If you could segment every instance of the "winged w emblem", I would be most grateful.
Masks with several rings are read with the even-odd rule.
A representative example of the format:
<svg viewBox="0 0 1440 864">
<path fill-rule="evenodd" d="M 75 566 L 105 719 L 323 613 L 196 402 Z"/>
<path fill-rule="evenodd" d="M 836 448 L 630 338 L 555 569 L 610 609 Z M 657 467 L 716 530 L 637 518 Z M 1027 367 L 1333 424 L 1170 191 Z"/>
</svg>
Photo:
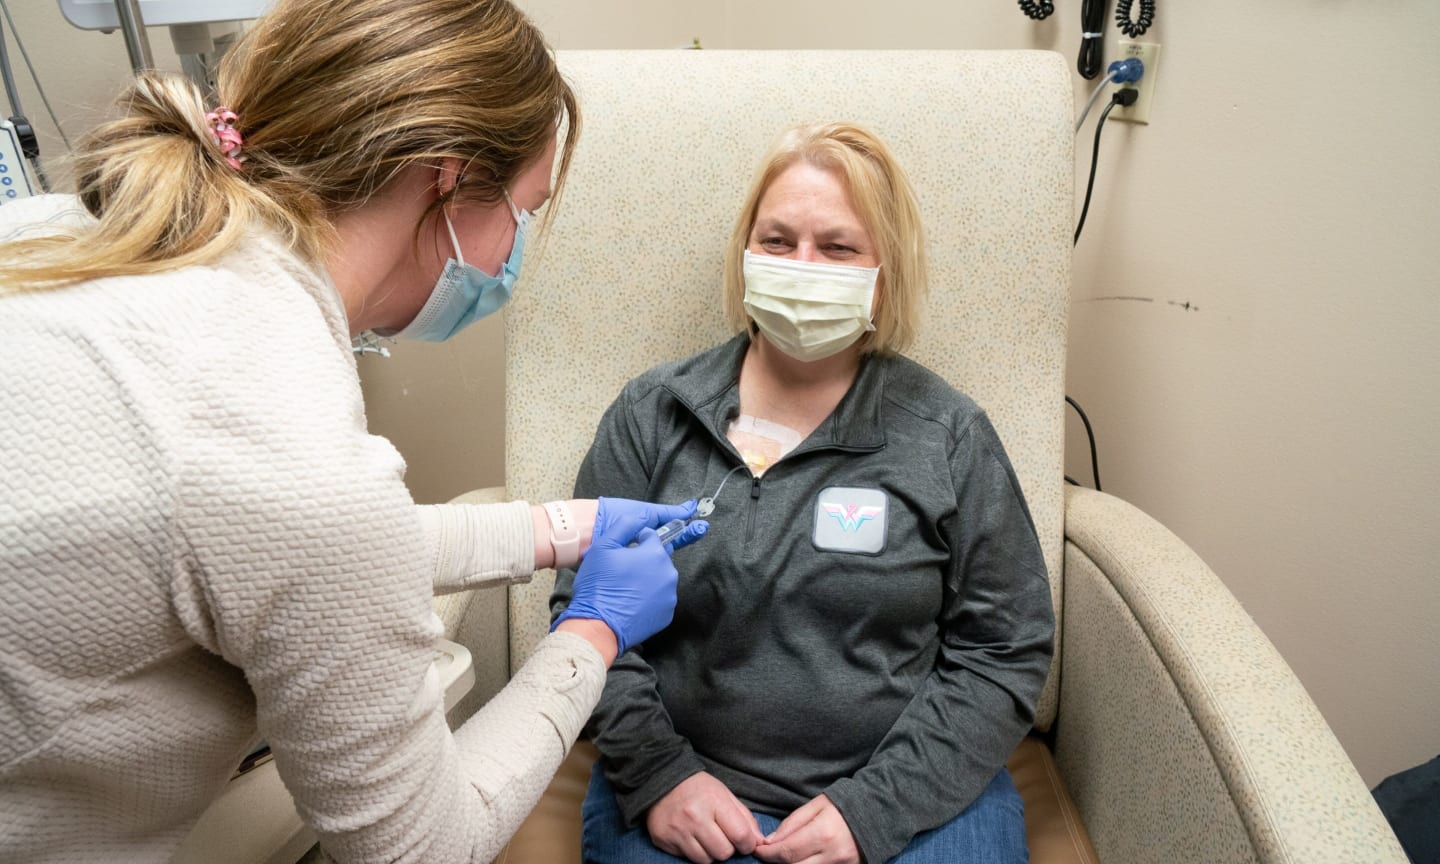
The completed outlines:
<svg viewBox="0 0 1440 864">
<path fill-rule="evenodd" d="M 855 504 L 838 504 L 821 502 L 821 505 L 826 513 L 837 520 L 846 533 L 857 531 L 865 522 L 875 518 L 883 512 L 883 508 L 878 506 L 863 506 Z"/>
</svg>

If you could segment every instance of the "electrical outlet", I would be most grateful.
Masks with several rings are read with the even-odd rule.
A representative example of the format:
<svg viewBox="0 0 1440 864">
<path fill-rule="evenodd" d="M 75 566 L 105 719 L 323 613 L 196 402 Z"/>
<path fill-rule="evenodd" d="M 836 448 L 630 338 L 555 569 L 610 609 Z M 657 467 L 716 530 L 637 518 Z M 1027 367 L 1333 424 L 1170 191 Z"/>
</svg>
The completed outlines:
<svg viewBox="0 0 1440 864">
<path fill-rule="evenodd" d="M 1150 118 L 1157 78 L 1160 44 L 1128 41 L 1121 40 L 1118 44 L 1119 55 L 1117 59 L 1139 58 L 1145 67 L 1143 77 L 1137 82 L 1120 86 L 1137 89 L 1139 94 L 1136 103 L 1130 106 L 1118 106 L 1110 113 L 1110 118 L 1146 124 L 1150 123 Z"/>
</svg>

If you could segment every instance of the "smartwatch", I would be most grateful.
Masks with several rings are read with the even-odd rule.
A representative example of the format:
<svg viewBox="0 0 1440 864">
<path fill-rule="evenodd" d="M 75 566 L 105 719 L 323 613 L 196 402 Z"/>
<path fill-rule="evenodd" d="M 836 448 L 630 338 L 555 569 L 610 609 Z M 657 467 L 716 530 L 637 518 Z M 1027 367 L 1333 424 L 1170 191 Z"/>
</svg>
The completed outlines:
<svg viewBox="0 0 1440 864">
<path fill-rule="evenodd" d="M 547 514 L 551 526 L 550 543 L 554 553 L 554 568 L 567 568 L 575 566 L 580 561 L 580 534 L 573 514 L 567 503 L 560 501 L 552 501 L 542 505 Z"/>
</svg>

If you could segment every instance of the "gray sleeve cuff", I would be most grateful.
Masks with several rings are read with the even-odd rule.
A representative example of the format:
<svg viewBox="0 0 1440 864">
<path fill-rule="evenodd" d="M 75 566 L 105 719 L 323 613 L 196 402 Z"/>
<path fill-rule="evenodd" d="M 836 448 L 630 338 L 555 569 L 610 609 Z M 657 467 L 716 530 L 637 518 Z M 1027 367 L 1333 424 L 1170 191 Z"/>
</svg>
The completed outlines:
<svg viewBox="0 0 1440 864">
<path fill-rule="evenodd" d="M 908 835 L 901 837 L 893 824 L 889 824 L 877 814 L 894 813 L 897 802 L 883 800 L 871 789 L 853 778 L 846 777 L 838 780 L 825 790 L 825 794 L 840 812 L 851 832 L 864 864 L 883 864 L 902 851 L 912 838 Z"/>
<path fill-rule="evenodd" d="M 616 779 L 610 772 L 610 766 L 606 765 L 607 777 L 616 789 L 616 800 L 627 828 L 634 828 L 643 824 L 645 815 L 652 806 L 686 779 L 705 770 L 704 764 L 686 744 L 684 749 L 676 753 L 673 758 L 648 773 L 647 779 L 637 788 L 624 793 L 615 785 Z"/>
</svg>

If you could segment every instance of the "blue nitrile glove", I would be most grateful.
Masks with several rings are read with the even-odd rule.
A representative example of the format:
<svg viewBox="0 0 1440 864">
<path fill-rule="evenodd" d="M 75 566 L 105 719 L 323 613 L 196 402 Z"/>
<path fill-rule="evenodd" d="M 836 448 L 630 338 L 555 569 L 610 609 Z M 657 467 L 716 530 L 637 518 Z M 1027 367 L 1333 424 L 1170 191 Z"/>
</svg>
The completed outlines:
<svg viewBox="0 0 1440 864">
<path fill-rule="evenodd" d="M 653 529 L 672 519 L 687 519 L 695 513 L 695 501 L 676 506 L 601 497 L 592 540 L 575 577 L 571 602 L 550 627 L 570 618 L 598 619 L 605 622 L 616 635 L 619 654 L 667 626 L 674 615 L 678 574 Z M 672 549 L 693 541 L 704 533 L 703 523 L 695 523 L 669 544 Z"/>
<path fill-rule="evenodd" d="M 665 505 L 630 499 L 600 497 L 593 535 L 597 536 L 612 533 L 611 525 L 623 517 L 637 515 L 643 518 L 647 527 L 657 528 L 674 519 L 687 520 L 696 515 L 697 501 L 693 499 L 678 505 Z M 665 544 L 666 550 L 672 553 L 700 539 L 708 531 L 708 521 L 699 520 L 688 523 L 679 534 Z"/>
</svg>

